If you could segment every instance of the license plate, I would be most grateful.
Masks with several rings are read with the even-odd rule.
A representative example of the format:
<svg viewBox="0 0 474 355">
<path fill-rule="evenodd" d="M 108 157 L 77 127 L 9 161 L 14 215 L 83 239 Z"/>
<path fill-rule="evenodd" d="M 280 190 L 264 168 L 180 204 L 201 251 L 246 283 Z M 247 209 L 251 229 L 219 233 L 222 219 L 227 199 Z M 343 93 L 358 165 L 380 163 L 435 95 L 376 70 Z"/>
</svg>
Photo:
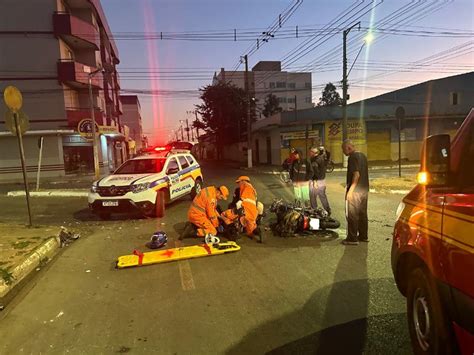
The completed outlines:
<svg viewBox="0 0 474 355">
<path fill-rule="evenodd" d="M 103 201 L 102 204 L 102 206 L 107 207 L 111 207 L 120 205 L 119 204 L 119 202 L 117 201 Z"/>
</svg>

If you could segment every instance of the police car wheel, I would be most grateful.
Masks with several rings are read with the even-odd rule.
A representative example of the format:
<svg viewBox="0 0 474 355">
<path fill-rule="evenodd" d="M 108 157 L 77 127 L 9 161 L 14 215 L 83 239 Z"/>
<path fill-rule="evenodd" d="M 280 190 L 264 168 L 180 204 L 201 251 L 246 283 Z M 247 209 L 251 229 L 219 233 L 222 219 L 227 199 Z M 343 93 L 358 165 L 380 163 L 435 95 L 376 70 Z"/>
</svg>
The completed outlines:
<svg viewBox="0 0 474 355">
<path fill-rule="evenodd" d="M 195 184 L 191 192 L 191 199 L 193 199 L 199 194 L 203 187 L 202 180 L 199 178 L 197 178 L 195 182 Z"/>
<path fill-rule="evenodd" d="M 436 286 L 432 278 L 421 268 L 417 268 L 409 275 L 407 295 L 407 311 L 409 330 L 414 354 L 450 354 L 452 348 L 450 340 L 450 332 L 446 325 L 445 313 L 442 305 L 440 301 Z"/>
<path fill-rule="evenodd" d="M 166 197 L 166 190 L 159 190 L 158 192 L 157 190 L 154 213 L 156 217 L 163 217 L 165 213 Z"/>
</svg>

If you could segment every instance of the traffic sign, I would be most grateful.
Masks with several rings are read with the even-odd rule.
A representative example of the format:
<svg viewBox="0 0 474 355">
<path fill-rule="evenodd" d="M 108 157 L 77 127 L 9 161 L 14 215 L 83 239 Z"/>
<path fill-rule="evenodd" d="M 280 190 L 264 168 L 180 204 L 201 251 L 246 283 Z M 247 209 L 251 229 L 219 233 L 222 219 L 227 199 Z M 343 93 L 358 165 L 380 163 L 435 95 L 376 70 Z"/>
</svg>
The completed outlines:
<svg viewBox="0 0 474 355">
<path fill-rule="evenodd" d="M 5 88 L 4 93 L 4 99 L 6 106 L 12 110 L 13 111 L 17 111 L 21 109 L 22 105 L 22 96 L 21 92 L 15 87 L 13 86 L 9 86 Z"/>
<path fill-rule="evenodd" d="M 91 140 L 93 140 L 93 130 L 92 126 L 93 122 L 91 118 L 87 118 L 80 121 L 77 128 L 79 134 L 86 139 Z M 96 121 L 96 134 L 99 134 L 99 126 Z"/>
<path fill-rule="evenodd" d="M 395 116 L 399 122 L 399 128 L 402 129 L 404 128 L 405 124 L 405 111 L 404 107 L 400 106 L 396 108 L 395 115 Z"/>
<path fill-rule="evenodd" d="M 14 115 L 16 115 L 16 117 L 20 133 L 22 136 L 29 128 L 29 118 L 23 111 L 13 112 L 9 110 L 7 111 L 6 111 L 4 116 L 5 120 L 5 124 L 9 131 L 11 131 L 13 135 L 17 135 L 16 127 L 15 122 Z"/>
</svg>

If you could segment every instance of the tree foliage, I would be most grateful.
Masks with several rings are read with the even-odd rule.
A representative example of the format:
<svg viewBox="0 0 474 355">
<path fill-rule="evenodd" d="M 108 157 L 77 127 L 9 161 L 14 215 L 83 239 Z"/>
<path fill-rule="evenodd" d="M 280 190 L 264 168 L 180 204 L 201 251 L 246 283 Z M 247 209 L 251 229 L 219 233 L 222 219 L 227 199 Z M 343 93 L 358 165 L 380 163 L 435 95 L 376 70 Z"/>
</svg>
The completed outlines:
<svg viewBox="0 0 474 355">
<path fill-rule="evenodd" d="M 268 94 L 265 99 L 264 107 L 262 112 L 265 117 L 269 117 L 276 113 L 282 112 L 283 109 L 281 108 L 279 104 L 278 99 L 275 95 L 271 94 Z"/>
<path fill-rule="evenodd" d="M 246 132 L 247 114 L 247 103 L 245 91 L 231 84 L 225 83 L 217 83 L 219 84 L 206 86 L 200 89 L 202 104 L 196 106 L 197 109 L 203 120 L 198 122 L 199 128 L 204 130 L 208 133 L 215 135 L 218 153 L 220 153 L 224 145 L 236 142 L 240 140 L 241 133 Z"/>
<path fill-rule="evenodd" d="M 319 100 L 318 106 L 338 106 L 342 105 L 342 99 L 338 92 L 337 91 L 335 85 L 331 83 L 328 83 L 322 92 L 322 96 Z"/>
</svg>

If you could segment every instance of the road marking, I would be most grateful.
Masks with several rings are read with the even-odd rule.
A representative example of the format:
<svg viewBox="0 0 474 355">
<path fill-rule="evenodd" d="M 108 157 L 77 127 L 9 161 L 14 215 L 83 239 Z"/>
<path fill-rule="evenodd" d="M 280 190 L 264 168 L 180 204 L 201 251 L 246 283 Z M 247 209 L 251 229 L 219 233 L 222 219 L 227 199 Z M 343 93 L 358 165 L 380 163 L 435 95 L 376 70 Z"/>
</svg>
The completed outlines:
<svg viewBox="0 0 474 355">
<path fill-rule="evenodd" d="M 178 265 L 180 274 L 181 283 L 183 291 L 190 291 L 195 289 L 195 285 L 194 280 L 192 275 L 192 271 L 188 260 L 180 260 L 182 261 L 178 261 Z M 178 240 L 175 241 L 175 246 L 177 247 L 181 247 L 182 243 Z"/>
</svg>

